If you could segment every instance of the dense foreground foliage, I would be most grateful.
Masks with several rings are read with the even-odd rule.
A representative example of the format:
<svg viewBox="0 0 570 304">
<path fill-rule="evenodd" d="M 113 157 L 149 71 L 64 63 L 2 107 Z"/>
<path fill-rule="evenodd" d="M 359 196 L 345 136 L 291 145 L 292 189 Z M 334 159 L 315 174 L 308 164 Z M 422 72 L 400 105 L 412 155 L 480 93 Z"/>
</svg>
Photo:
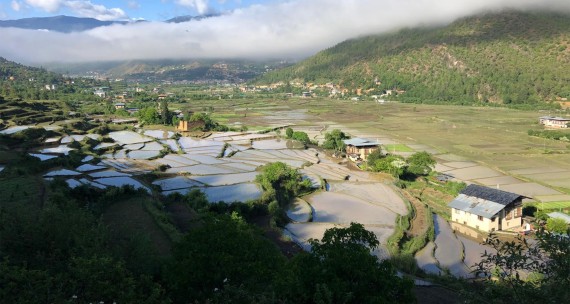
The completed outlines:
<svg viewBox="0 0 570 304">
<path fill-rule="evenodd" d="M 484 294 L 488 297 L 492 297 L 496 302 L 509 303 L 515 302 L 520 303 L 566 303 L 570 297 L 570 240 L 570 228 L 562 233 L 551 233 L 544 231 L 538 231 L 535 243 L 519 237 L 516 241 L 500 241 L 496 236 L 491 235 L 486 242 L 495 249 L 497 253 L 487 253 L 483 256 L 483 260 L 477 265 L 477 272 L 483 275 L 487 280 Z"/>
<path fill-rule="evenodd" d="M 202 192 L 194 191 L 185 196 L 155 197 L 129 187 L 98 190 L 84 186 L 70 189 L 64 180 L 44 181 L 41 174 L 53 167 L 76 167 L 83 156 L 72 153 L 67 157 L 43 162 L 30 157 L 17 157 L 0 175 L 0 298 L 3 303 L 251 303 L 326 303 L 413 302 L 412 281 L 398 277 L 390 262 L 380 262 L 370 252 L 379 245 L 376 236 L 357 223 L 327 231 L 322 240 L 312 240 L 313 251 L 300 253 L 288 259 L 264 234 L 263 230 L 247 222 L 258 214 L 267 214 L 267 209 L 246 204 L 209 204 Z M 272 192 L 271 200 L 286 202 L 303 188 L 297 172 L 280 163 L 266 167 L 259 181 Z M 164 211 L 175 205 L 195 215 L 182 224 L 190 229 L 176 231 L 169 217 L 177 215 Z M 145 218 L 150 218 L 143 226 L 139 223 Z M 12 155 L 1 149 L 2 155 Z"/>
</svg>

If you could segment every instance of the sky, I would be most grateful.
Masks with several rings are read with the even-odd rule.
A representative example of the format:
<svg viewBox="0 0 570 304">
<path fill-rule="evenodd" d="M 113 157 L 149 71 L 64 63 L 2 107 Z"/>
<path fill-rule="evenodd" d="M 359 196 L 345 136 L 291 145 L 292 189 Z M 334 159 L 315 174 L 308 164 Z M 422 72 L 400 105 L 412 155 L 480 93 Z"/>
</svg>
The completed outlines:
<svg viewBox="0 0 570 304">
<path fill-rule="evenodd" d="M 65 33 L 7 28 L 0 28 L 0 56 L 22 63 L 63 62 L 83 62 L 142 59 L 198 59 L 202 58 L 253 59 L 301 59 L 348 39 L 364 35 L 393 31 L 405 27 L 413 27 L 425 25 L 443 25 L 459 18 L 485 11 L 495 11 L 504 9 L 545 10 L 570 12 L 570 0 L 232 0 L 118 0 L 114 1 L 92 0 L 0 0 L 0 19 L 13 19 L 27 17 L 65 15 L 81 17 L 92 17 L 102 20 L 133 20 L 144 19 L 150 21 L 102 27 L 83 32 Z M 198 15 L 207 13 L 222 13 L 217 17 L 175 24 L 160 22 L 173 17 L 184 15 Z"/>
<path fill-rule="evenodd" d="M 215 0 L 211 1 L 205 0 L 87 0 L 0 0 L 0 20 L 8 20 L 33 17 L 43 17 L 59 15 L 94 18 L 105 21 L 114 20 L 138 20 L 163 21 L 180 15 L 199 15 L 225 12 L 257 4 L 270 3 L 266 0 Z"/>
</svg>

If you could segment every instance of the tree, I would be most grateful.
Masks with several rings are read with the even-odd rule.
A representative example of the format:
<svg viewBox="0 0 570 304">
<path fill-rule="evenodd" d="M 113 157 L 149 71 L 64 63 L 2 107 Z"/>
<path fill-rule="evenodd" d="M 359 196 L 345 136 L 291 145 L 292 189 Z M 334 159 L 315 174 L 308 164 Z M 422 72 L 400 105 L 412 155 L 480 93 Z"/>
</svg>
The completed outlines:
<svg viewBox="0 0 570 304">
<path fill-rule="evenodd" d="M 209 216 L 203 219 L 198 227 L 191 229 L 181 242 L 175 245 L 172 260 L 165 273 L 167 281 L 176 303 L 192 303 L 197 302 L 204 303 L 216 297 L 221 293 L 229 292 L 237 288 L 243 293 L 252 294 L 271 293 L 274 281 L 283 271 L 286 260 L 273 245 L 251 226 L 235 216 L 222 215 L 220 216 Z"/>
<path fill-rule="evenodd" d="M 141 121 L 142 121 L 149 124 L 155 124 L 160 122 L 160 118 L 158 112 L 155 107 L 145 107 L 147 108 L 140 109 L 137 113 L 137 115 Z"/>
<path fill-rule="evenodd" d="M 418 175 L 428 175 L 432 170 L 436 162 L 428 152 L 422 151 L 423 152 L 418 152 L 410 156 L 407 160 L 408 164 L 407 171 L 413 174 Z"/>
<path fill-rule="evenodd" d="M 169 111 L 168 107 L 168 103 L 166 99 L 163 99 L 160 104 L 160 117 L 163 125 L 167 125 L 171 123 L 171 114 Z"/>
<path fill-rule="evenodd" d="M 390 174 L 396 177 L 400 177 L 405 171 L 406 162 L 404 161 L 402 157 L 395 155 L 389 155 L 385 157 L 376 160 L 373 165 L 372 170 L 378 172 L 385 172 Z"/>
<path fill-rule="evenodd" d="M 288 127 L 286 130 L 286 136 L 287 138 L 291 138 L 292 137 L 294 132 L 292 128 Z"/>
<path fill-rule="evenodd" d="M 265 165 L 261 169 L 262 173 L 257 176 L 256 180 L 269 195 L 265 195 L 267 201 L 276 200 L 281 207 L 285 207 L 291 200 L 303 190 L 310 187 L 310 181 L 304 180 L 298 170 L 292 168 L 282 162 L 276 162 Z"/>
<path fill-rule="evenodd" d="M 305 146 L 310 143 L 310 138 L 309 138 L 307 133 L 300 131 L 295 131 L 290 138 L 296 140 L 304 144 Z"/>
<path fill-rule="evenodd" d="M 411 291 L 413 284 L 410 280 L 397 277 L 395 270 L 388 260 L 380 262 L 371 252 L 378 247 L 379 243 L 374 233 L 366 230 L 362 224 L 352 223 L 346 228 L 335 228 L 327 229 L 322 239 L 309 241 L 312 248 L 311 253 L 305 252 L 298 255 L 292 260 L 292 267 L 297 286 L 292 292 L 297 303 L 409 303 L 414 301 L 414 297 Z"/>
<path fill-rule="evenodd" d="M 327 149 L 331 149 L 337 151 L 344 151 L 346 146 L 343 140 L 349 138 L 347 135 L 338 129 L 334 129 L 334 130 L 325 134 L 325 140 L 323 144 L 322 145 L 323 148 Z"/>
<path fill-rule="evenodd" d="M 536 242 L 530 242 L 520 236 L 515 241 L 502 241 L 493 234 L 484 242 L 495 249 L 496 253 L 485 252 L 480 263 L 476 265 L 476 274 L 481 275 L 487 279 L 486 283 L 488 287 L 483 291 L 493 294 L 496 300 L 502 299 L 506 303 L 516 302 L 521 303 L 559 303 L 566 302 L 570 297 L 570 289 L 566 287 L 570 285 L 570 229 L 563 234 L 554 234 L 541 230 L 536 233 Z"/>
<path fill-rule="evenodd" d="M 562 219 L 556 218 L 548 218 L 547 220 L 546 227 L 548 231 L 556 233 L 562 234 L 566 232 L 568 228 L 568 224 Z"/>
</svg>

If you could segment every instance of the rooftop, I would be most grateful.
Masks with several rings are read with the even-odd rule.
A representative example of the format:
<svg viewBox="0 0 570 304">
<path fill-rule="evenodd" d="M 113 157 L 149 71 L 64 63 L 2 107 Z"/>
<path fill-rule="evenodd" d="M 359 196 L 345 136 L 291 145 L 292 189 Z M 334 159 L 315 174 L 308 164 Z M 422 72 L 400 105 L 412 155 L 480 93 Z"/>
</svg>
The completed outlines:
<svg viewBox="0 0 570 304">
<path fill-rule="evenodd" d="M 566 121 L 570 121 L 570 118 L 557 117 L 551 116 L 541 116 L 543 117 L 540 117 L 540 119 L 547 120 Z"/>
<path fill-rule="evenodd" d="M 517 194 L 493 188 L 491 188 L 474 184 L 473 183 L 460 192 L 465 195 L 479 198 L 487 200 L 498 203 L 505 206 L 511 203 L 519 198 L 524 196 Z"/>
<path fill-rule="evenodd" d="M 473 214 L 485 217 L 490 219 L 494 216 L 506 206 L 495 202 L 483 199 L 465 195 L 466 194 L 459 194 L 452 202 L 448 204 L 449 207 L 464 211 Z"/>
<path fill-rule="evenodd" d="M 570 216 L 561 212 L 550 212 L 552 213 L 548 213 L 548 216 L 552 218 L 562 219 L 563 220 L 568 224 L 570 224 Z"/>
<path fill-rule="evenodd" d="M 450 207 L 487 218 L 491 218 L 507 206 L 507 205 L 524 196 L 521 195 L 492 188 L 471 184 L 466 188 L 451 202 L 447 205 Z"/>
<path fill-rule="evenodd" d="M 353 139 L 348 139 L 344 140 L 344 142 L 346 145 L 357 146 L 355 147 L 364 146 L 377 146 L 381 144 L 376 140 L 372 140 L 363 138 L 351 138 Z"/>
</svg>

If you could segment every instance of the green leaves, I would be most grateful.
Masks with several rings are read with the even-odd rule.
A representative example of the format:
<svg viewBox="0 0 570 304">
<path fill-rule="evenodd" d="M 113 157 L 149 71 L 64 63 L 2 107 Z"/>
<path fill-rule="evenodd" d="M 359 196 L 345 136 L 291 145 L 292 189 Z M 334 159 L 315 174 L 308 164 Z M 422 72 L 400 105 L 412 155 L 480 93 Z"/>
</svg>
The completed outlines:
<svg viewBox="0 0 570 304">
<path fill-rule="evenodd" d="M 175 248 L 172 262 L 167 271 L 167 280 L 177 302 L 205 301 L 218 292 L 222 292 L 231 287 L 238 288 L 252 295 L 271 291 L 272 283 L 281 272 L 285 263 L 285 259 L 269 241 L 265 239 L 255 230 L 241 219 L 224 216 L 206 217 L 200 227 L 191 230 Z"/>
<path fill-rule="evenodd" d="M 331 149 L 337 151 L 344 151 L 344 150 L 346 146 L 343 140 L 349 138 L 345 133 L 338 129 L 334 129 L 334 130 L 325 134 L 325 140 L 323 144 L 322 145 L 323 148 L 327 149 Z"/>
<path fill-rule="evenodd" d="M 311 240 L 312 249 L 311 253 L 300 254 L 293 259 L 292 264 L 298 288 L 293 291 L 298 303 L 387 303 L 391 302 L 408 303 L 413 301 L 413 296 L 411 292 L 412 282 L 408 280 L 397 277 L 395 271 L 387 261 L 381 262 L 370 252 L 379 245 L 375 234 L 365 229 L 363 225 L 352 222 L 349 227 L 327 229 L 321 240 Z"/>
<path fill-rule="evenodd" d="M 407 159 L 408 165 L 407 170 L 411 173 L 417 175 L 428 175 L 432 170 L 436 163 L 436 161 L 432 158 L 430 154 L 424 151 L 418 152 L 412 155 Z"/>
<path fill-rule="evenodd" d="M 495 299 L 509 303 L 515 300 L 519 303 L 559 303 L 567 301 L 570 294 L 568 288 L 561 288 L 561 286 L 570 286 L 570 238 L 567 230 L 564 234 L 558 235 L 543 231 L 537 231 L 536 240 L 530 241 L 519 236 L 515 241 L 503 241 L 491 234 L 485 243 L 495 249 L 496 253 L 485 253 L 482 257 L 482 261 L 476 265 L 476 273 L 484 276 L 487 280 L 487 287 L 481 292 L 493 294 Z"/>
<path fill-rule="evenodd" d="M 307 183 L 303 183 L 301 174 L 296 170 L 281 162 L 276 162 L 265 165 L 261 169 L 261 173 L 256 177 L 256 181 L 261 184 L 266 193 L 271 194 L 270 196 L 263 195 L 266 201 L 277 200 L 277 201 L 281 207 L 287 206 L 291 199 L 302 191 L 307 185 Z"/>
</svg>

